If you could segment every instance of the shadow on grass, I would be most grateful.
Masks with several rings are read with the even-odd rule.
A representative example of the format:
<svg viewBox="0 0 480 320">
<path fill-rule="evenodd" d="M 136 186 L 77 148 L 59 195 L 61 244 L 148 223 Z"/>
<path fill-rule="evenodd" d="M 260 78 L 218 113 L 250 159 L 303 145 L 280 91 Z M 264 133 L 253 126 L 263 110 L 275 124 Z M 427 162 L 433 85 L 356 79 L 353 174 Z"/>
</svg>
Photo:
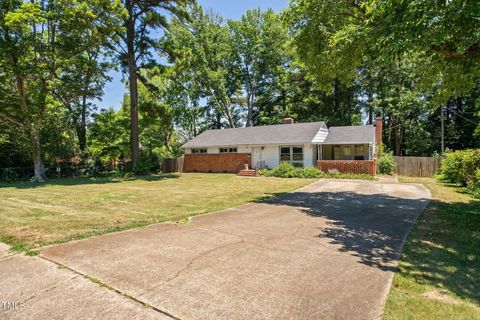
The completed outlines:
<svg viewBox="0 0 480 320">
<path fill-rule="evenodd" d="M 462 298 L 468 299 L 480 305 L 480 201 L 474 200 L 467 202 L 457 202 L 449 203 L 436 200 L 432 200 L 428 208 L 422 216 L 409 237 L 403 253 L 399 272 L 405 277 L 413 278 L 418 283 L 436 286 L 441 289 L 447 289 Z"/>
<path fill-rule="evenodd" d="M 0 183 L 0 188 L 5 188 L 28 189 L 43 187 L 48 186 L 67 186 L 90 185 L 106 184 L 119 183 L 127 181 L 161 181 L 163 180 L 179 178 L 181 176 L 177 174 L 160 174 L 156 175 L 135 176 L 126 178 L 116 177 L 107 177 L 85 178 L 57 178 L 49 179 L 43 183 L 31 182 Z"/>
<path fill-rule="evenodd" d="M 283 194 L 273 198 L 257 201 L 275 205 L 296 207 L 305 214 L 314 217 L 321 217 L 327 219 L 327 227 L 319 231 L 317 236 L 328 239 L 329 243 L 340 246 L 340 251 L 347 252 L 358 258 L 360 263 L 386 271 L 395 271 L 397 262 L 401 251 L 403 240 L 420 213 L 427 203 L 429 199 L 406 199 L 394 197 L 383 194 L 364 195 L 352 192 L 296 192 L 289 194 Z"/>
</svg>

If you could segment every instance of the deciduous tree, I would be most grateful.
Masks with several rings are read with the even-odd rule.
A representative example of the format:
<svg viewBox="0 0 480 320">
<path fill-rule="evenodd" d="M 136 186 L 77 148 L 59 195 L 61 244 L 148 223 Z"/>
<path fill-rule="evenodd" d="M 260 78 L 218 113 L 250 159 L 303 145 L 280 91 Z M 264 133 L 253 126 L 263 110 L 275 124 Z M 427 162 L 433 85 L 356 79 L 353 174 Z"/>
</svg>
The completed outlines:
<svg viewBox="0 0 480 320">
<path fill-rule="evenodd" d="M 177 72 L 188 72 L 192 80 L 196 82 L 201 90 L 200 94 L 207 99 L 206 104 L 213 107 L 217 111 L 222 114 L 231 128 L 237 126 L 236 116 L 240 91 L 240 87 L 235 72 L 232 47 L 230 41 L 228 30 L 222 18 L 217 15 L 205 13 L 200 5 L 191 6 L 190 22 L 185 24 L 178 20 L 174 21 L 172 27 L 167 34 L 166 47 L 169 53 L 170 61 L 177 66 Z"/>
<path fill-rule="evenodd" d="M 228 24 L 233 55 L 235 71 L 245 97 L 242 102 L 245 106 L 245 127 L 256 125 L 256 119 L 261 111 L 260 109 L 259 100 L 265 102 L 274 100 L 280 93 L 283 79 L 289 70 L 292 57 L 289 52 L 290 40 L 286 29 L 279 16 L 270 9 L 263 12 L 259 9 L 247 11 L 239 21 L 229 20 Z"/>
<path fill-rule="evenodd" d="M 117 24 L 108 19 L 115 19 L 116 15 L 121 9 L 118 3 L 104 0 L 79 1 L 75 0 L 57 1 L 37 1 L 27 2 L 14 0 L 2 2 L 0 9 L 0 72 L 5 84 L 13 92 L 9 96 L 9 103 L 1 106 L 0 116 L 11 125 L 16 127 L 28 143 L 34 165 L 35 172 L 33 180 L 40 181 L 45 181 L 45 174 L 41 136 L 45 123 L 45 118 L 49 111 L 48 108 L 55 108 L 53 93 L 62 86 L 62 73 L 68 72 L 68 67 L 83 51 L 82 46 L 77 43 L 78 30 L 102 30 L 107 33 L 113 30 Z"/>
</svg>

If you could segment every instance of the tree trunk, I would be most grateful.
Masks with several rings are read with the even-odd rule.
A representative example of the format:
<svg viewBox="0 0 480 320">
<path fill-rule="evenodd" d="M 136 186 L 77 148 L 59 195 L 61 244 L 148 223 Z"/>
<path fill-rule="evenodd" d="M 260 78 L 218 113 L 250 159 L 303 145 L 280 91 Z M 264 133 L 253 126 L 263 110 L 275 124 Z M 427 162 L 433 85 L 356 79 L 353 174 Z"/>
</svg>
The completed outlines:
<svg viewBox="0 0 480 320">
<path fill-rule="evenodd" d="M 24 79 L 20 75 L 16 75 L 16 82 L 17 88 L 19 95 L 19 104 L 21 112 L 25 122 L 23 122 L 25 128 L 30 136 L 30 144 L 34 166 L 34 175 L 31 179 L 32 182 L 44 182 L 46 178 L 44 166 L 42 158 L 42 151 L 40 137 L 40 124 L 43 119 L 42 118 L 45 105 L 45 99 L 46 95 L 43 96 L 42 106 L 40 114 L 36 116 L 41 118 L 36 121 L 31 121 L 29 117 L 29 110 L 27 102 L 24 84 Z M 14 65 L 17 65 L 17 61 L 14 57 Z"/>
<path fill-rule="evenodd" d="M 226 102 L 225 101 L 224 110 L 225 116 L 227 119 L 227 120 L 229 123 L 230 128 L 235 128 L 235 123 L 232 114 L 231 115 L 230 104 Z"/>
<path fill-rule="evenodd" d="M 337 112 L 341 113 L 340 108 L 341 108 L 340 93 L 340 85 L 339 80 L 335 79 L 334 82 L 334 89 L 333 93 L 334 99 L 334 110 Z M 350 123 L 345 123 L 345 114 L 342 114 L 342 118 L 337 120 L 338 121 L 337 125 L 350 125 Z"/>
<path fill-rule="evenodd" d="M 373 101 L 373 97 L 371 88 L 368 88 L 368 124 L 371 125 L 373 124 Z"/>
<path fill-rule="evenodd" d="M 126 7 L 129 13 L 129 17 L 127 21 L 127 58 L 129 77 L 130 107 L 131 137 L 130 136 L 132 164 L 135 168 L 138 165 L 140 153 L 139 146 L 139 136 L 138 113 L 138 90 L 137 67 L 134 44 L 135 38 L 135 27 L 133 15 L 132 3 L 128 0 L 126 3 Z"/>
<path fill-rule="evenodd" d="M 79 144 L 80 150 L 82 154 L 86 151 L 86 145 L 87 141 L 86 132 L 86 128 L 87 106 L 87 102 L 89 90 L 90 78 L 90 71 L 87 70 L 85 76 L 84 80 L 82 100 L 80 125 L 79 136 Z M 92 60 L 91 57 L 90 60 Z"/>
<path fill-rule="evenodd" d="M 403 133 L 401 125 L 400 127 L 396 128 L 395 139 L 395 153 L 393 153 L 397 156 L 401 156 L 402 154 L 402 148 Z"/>
<path fill-rule="evenodd" d="M 235 128 L 235 123 L 231 114 L 230 110 L 228 109 L 227 108 L 226 113 L 227 119 L 229 123 L 230 127 L 231 128 Z"/>
<path fill-rule="evenodd" d="M 41 146 L 40 141 L 40 136 L 39 132 L 36 128 L 32 128 L 30 136 L 31 138 L 32 156 L 34 164 L 34 175 L 31 180 L 33 182 L 44 182 L 46 179 L 45 170 L 42 158 Z"/>
<path fill-rule="evenodd" d="M 217 111 L 216 110 L 215 123 L 215 128 L 217 129 L 221 129 L 221 112 Z"/>
<path fill-rule="evenodd" d="M 82 98 L 82 106 L 80 123 L 79 134 L 79 144 L 80 150 L 82 154 L 85 152 L 86 148 L 86 139 L 87 141 L 86 134 L 86 120 L 87 104 L 86 106 L 87 101 L 86 92 L 85 92 Z"/>
<path fill-rule="evenodd" d="M 253 112 L 254 96 L 253 94 L 248 94 L 247 99 L 247 112 L 246 127 L 250 127 L 253 126 L 253 120 L 252 122 Z"/>
</svg>

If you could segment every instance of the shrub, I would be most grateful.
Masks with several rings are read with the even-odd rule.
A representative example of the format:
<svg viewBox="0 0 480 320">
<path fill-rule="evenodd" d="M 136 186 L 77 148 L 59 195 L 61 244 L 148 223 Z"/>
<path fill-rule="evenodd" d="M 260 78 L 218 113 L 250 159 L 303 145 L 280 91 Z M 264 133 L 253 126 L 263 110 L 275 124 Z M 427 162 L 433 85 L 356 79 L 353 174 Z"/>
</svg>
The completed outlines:
<svg viewBox="0 0 480 320">
<path fill-rule="evenodd" d="M 319 169 L 312 167 L 305 168 L 303 169 L 299 168 L 295 168 L 291 163 L 283 162 L 275 168 L 270 170 L 268 169 L 263 169 L 258 172 L 261 176 L 273 177 L 286 178 L 319 178 L 323 176 L 323 173 Z"/>
<path fill-rule="evenodd" d="M 133 174 L 138 175 L 146 175 L 150 173 L 153 165 L 152 164 L 149 158 L 145 157 L 142 157 L 138 163 L 137 166 L 134 167 L 130 170 Z"/>
<path fill-rule="evenodd" d="M 476 171 L 475 180 L 471 183 L 469 188 L 473 196 L 477 198 L 480 198 L 480 169 L 477 169 Z"/>
<path fill-rule="evenodd" d="M 259 175 L 267 177 L 290 178 L 303 178 L 307 179 L 330 178 L 361 179 L 372 180 L 373 176 L 362 174 L 357 174 L 341 173 L 336 169 L 331 169 L 326 173 L 314 167 L 308 167 L 303 169 L 295 167 L 289 163 L 281 163 L 279 166 L 271 170 L 267 169 L 263 169 L 258 171 Z"/>
<path fill-rule="evenodd" d="M 302 170 L 298 170 L 301 178 L 320 178 L 324 176 L 324 173 L 317 168 L 313 167 L 309 167 Z"/>
<path fill-rule="evenodd" d="M 328 169 L 328 174 L 334 177 L 339 176 L 340 174 L 339 170 L 337 169 Z"/>
<path fill-rule="evenodd" d="M 262 169 L 258 171 L 258 174 L 261 176 L 271 177 L 272 175 L 272 170 L 268 169 Z"/>
<path fill-rule="evenodd" d="M 79 175 L 82 177 L 90 178 L 99 175 L 98 168 L 97 160 L 93 158 L 87 158 L 87 159 L 83 161 L 82 166 L 79 170 Z"/>
<path fill-rule="evenodd" d="M 449 182 L 461 184 L 462 183 L 462 179 L 460 171 L 460 164 L 462 159 L 464 155 L 462 151 L 452 152 L 448 151 L 444 154 L 444 158 L 442 159 L 440 171 L 443 180 Z"/>
<path fill-rule="evenodd" d="M 391 153 L 385 153 L 387 152 L 383 153 L 382 154 L 377 161 L 377 172 L 381 174 L 386 174 L 390 175 L 393 173 L 394 167 L 394 161 L 393 157 Z"/>
<path fill-rule="evenodd" d="M 6 182 L 12 182 L 18 180 L 18 175 L 15 171 L 15 170 L 8 168 L 4 168 L 6 169 L 0 169 L 0 173 L 3 175 L 0 178 L 0 180 L 2 180 Z"/>
<path fill-rule="evenodd" d="M 270 171 L 272 171 L 272 176 L 276 177 L 291 178 L 297 177 L 299 175 L 296 168 L 290 163 L 286 162 L 281 162 L 280 165 Z"/>
<path fill-rule="evenodd" d="M 474 187 L 479 184 L 480 176 L 479 178 L 478 171 L 480 168 L 480 149 L 476 149 L 472 150 L 466 150 L 451 152 L 446 152 L 442 160 L 440 172 L 443 179 L 448 182 L 460 184 L 463 186 L 467 186 Z"/>
</svg>

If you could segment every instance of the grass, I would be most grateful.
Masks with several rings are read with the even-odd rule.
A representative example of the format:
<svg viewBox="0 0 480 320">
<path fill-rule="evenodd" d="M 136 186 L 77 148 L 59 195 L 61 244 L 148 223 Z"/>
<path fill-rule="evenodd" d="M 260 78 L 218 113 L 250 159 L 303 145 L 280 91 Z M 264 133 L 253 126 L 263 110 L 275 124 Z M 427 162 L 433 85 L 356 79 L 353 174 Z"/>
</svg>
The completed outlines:
<svg viewBox="0 0 480 320">
<path fill-rule="evenodd" d="M 401 182 L 422 183 L 431 190 L 432 200 L 410 234 L 404 249 L 399 266 L 399 270 L 395 275 L 392 287 L 384 310 L 384 319 L 427 319 L 480 319 L 480 201 L 464 193 L 462 189 L 440 183 L 431 178 L 401 178 Z"/>
<path fill-rule="evenodd" d="M 337 174 L 324 174 L 326 175 L 322 178 L 329 179 L 344 179 L 363 180 L 369 180 L 371 181 L 376 180 L 376 177 L 368 174 L 356 174 L 344 173 L 341 173 Z"/>
<path fill-rule="evenodd" d="M 44 184 L 21 183 L 0 185 L 0 241 L 11 245 L 11 250 L 35 254 L 32 248 L 55 243 L 59 243 L 142 226 L 159 222 L 172 221 L 185 222 L 189 217 L 215 211 L 268 197 L 280 193 L 292 191 L 314 181 L 305 179 L 273 179 L 269 178 L 251 179 L 225 174 L 183 174 L 179 175 L 161 175 L 135 178 L 127 180 L 113 179 L 67 179 L 50 180 Z"/>
</svg>

